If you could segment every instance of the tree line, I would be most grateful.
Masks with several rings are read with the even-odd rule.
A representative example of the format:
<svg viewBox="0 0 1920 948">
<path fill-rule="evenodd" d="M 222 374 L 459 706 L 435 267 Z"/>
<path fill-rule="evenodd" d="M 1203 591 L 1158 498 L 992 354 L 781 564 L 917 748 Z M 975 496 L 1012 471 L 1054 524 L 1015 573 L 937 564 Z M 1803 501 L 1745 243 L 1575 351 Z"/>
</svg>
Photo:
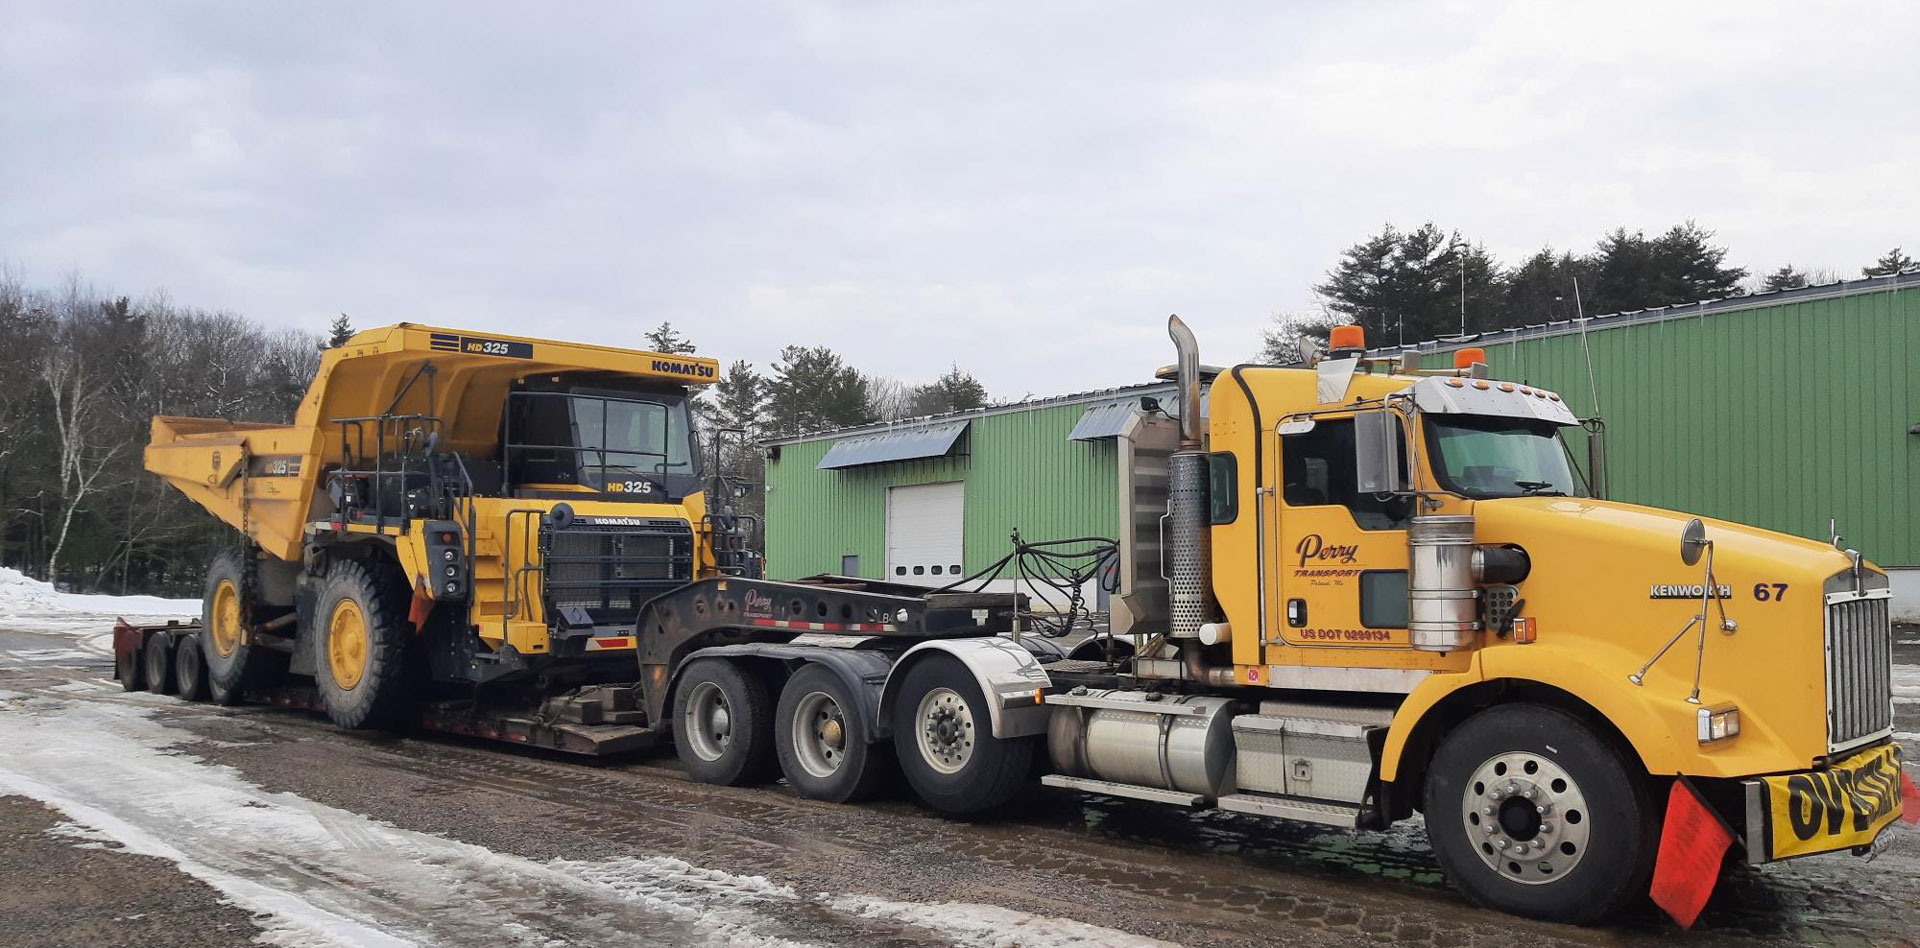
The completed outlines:
<svg viewBox="0 0 1920 948">
<path fill-rule="evenodd" d="M 1277 314 L 1265 334 L 1262 362 L 1294 362 L 1300 337 L 1324 341 L 1328 327 L 1342 323 L 1361 324 L 1371 345 L 1389 346 L 1573 318 L 1639 310 L 1756 292 L 1776 291 L 1838 280 L 1845 276 L 1834 270 L 1804 270 L 1789 263 L 1758 277 L 1727 262 L 1729 250 L 1715 241 L 1715 233 L 1690 220 L 1656 234 L 1617 228 L 1601 237 L 1586 254 L 1546 247 L 1509 267 L 1496 260 L 1480 245 L 1430 222 L 1408 231 L 1390 225 L 1344 250 L 1314 292 L 1320 304 L 1316 312 Z M 1896 247 L 1860 271 L 1865 276 L 1880 276 L 1915 267 L 1915 260 Z"/>
<path fill-rule="evenodd" d="M 327 347 L 342 345 L 355 331 L 347 315 L 336 318 L 325 333 L 269 329 L 237 313 L 182 306 L 161 293 L 140 300 L 99 290 L 76 276 L 55 287 L 31 287 L 16 275 L 0 272 L 0 491 L 0 564 L 75 590 L 197 596 L 207 562 L 218 549 L 234 544 L 237 534 L 143 469 L 153 415 L 209 417 L 273 423 L 290 423 Z M 758 482 L 760 455 L 746 446 L 766 437 L 984 406 L 985 386 L 958 367 L 922 386 L 856 370 L 826 346 L 789 346 L 765 373 L 739 360 L 696 402 L 704 427 L 741 429 L 722 456 L 728 470 Z M 696 347 L 671 326 L 664 324 L 633 345 L 668 352 L 692 352 Z M 753 492 L 748 507 L 758 511 L 760 495 Z"/>
</svg>

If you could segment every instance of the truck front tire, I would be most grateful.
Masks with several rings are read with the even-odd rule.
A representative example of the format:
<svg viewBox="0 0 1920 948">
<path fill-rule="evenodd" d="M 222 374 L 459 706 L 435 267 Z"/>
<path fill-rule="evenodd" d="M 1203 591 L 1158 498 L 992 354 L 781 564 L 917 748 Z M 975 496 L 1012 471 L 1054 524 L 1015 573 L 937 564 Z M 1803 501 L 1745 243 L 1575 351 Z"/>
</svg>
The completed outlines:
<svg viewBox="0 0 1920 948">
<path fill-rule="evenodd" d="M 407 619 L 410 596 L 406 585 L 393 574 L 380 572 L 358 561 L 342 559 L 332 563 L 319 594 L 314 613 L 314 642 L 317 652 L 315 678 L 330 718 L 340 727 L 354 729 L 386 727 L 399 723 L 408 698 L 407 649 L 414 632 Z"/>
<path fill-rule="evenodd" d="M 907 782 L 930 807 L 947 815 L 964 816 L 987 812 L 1009 801 L 1030 777 L 1038 737 L 1002 739 L 992 736 L 990 712 L 974 676 L 960 660 L 944 655 L 934 655 L 917 661 L 907 670 L 894 703 L 892 721 L 895 750 Z"/>
<path fill-rule="evenodd" d="M 284 654 L 249 642 L 244 626 L 251 609 L 245 599 L 245 557 L 252 555 L 251 551 L 230 549 L 219 552 L 210 565 L 203 595 L 202 627 L 199 633 L 211 692 L 217 702 L 230 705 L 238 701 L 245 689 L 272 687 L 285 672 L 288 657 Z"/>
<path fill-rule="evenodd" d="M 1646 894 L 1658 842 L 1658 816 L 1646 773 L 1593 725 L 1569 712 L 1536 703 L 1494 706 L 1469 718 L 1446 737 L 1431 760 L 1425 790 L 1425 815 L 1430 841 L 1450 882 L 1473 902 L 1514 914 L 1563 923 L 1588 924 L 1613 914 Z"/>
<path fill-rule="evenodd" d="M 878 788 L 889 764 L 889 746 L 869 742 L 870 736 L 854 692 L 829 667 L 811 663 L 793 674 L 782 690 L 775 716 L 775 745 L 783 774 L 794 791 L 805 797 L 837 803 L 853 802 L 870 798 Z"/>
<path fill-rule="evenodd" d="M 706 658 L 694 662 L 685 669 L 675 689 L 673 727 L 676 750 L 690 777 L 697 782 L 738 787 L 763 782 L 772 776 L 774 761 L 774 707 L 765 682 L 727 659 Z"/>
</svg>

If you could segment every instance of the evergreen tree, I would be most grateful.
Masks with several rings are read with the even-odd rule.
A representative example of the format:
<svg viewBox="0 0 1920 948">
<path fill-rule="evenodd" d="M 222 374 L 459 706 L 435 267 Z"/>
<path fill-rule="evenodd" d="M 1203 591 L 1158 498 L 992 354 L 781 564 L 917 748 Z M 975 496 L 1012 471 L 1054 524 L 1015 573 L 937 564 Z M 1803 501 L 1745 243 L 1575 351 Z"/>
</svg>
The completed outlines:
<svg viewBox="0 0 1920 948">
<path fill-rule="evenodd" d="M 1501 311 L 1504 323 L 1497 328 L 1535 324 L 1576 318 L 1584 312 L 1594 313 L 1595 264 L 1592 259 L 1544 248 L 1532 255 L 1507 275 L 1501 290 L 1503 296 Z"/>
<path fill-rule="evenodd" d="M 970 410 L 986 407 L 988 401 L 988 394 L 983 384 L 953 363 L 948 371 L 933 382 L 915 388 L 909 396 L 910 414 L 918 416 Z"/>
<path fill-rule="evenodd" d="M 748 440 L 756 440 L 764 426 L 765 399 L 767 380 L 753 369 L 751 364 L 743 360 L 736 360 L 730 364 L 725 374 L 712 388 L 712 420 L 718 427 L 739 429 L 746 432 Z"/>
<path fill-rule="evenodd" d="M 861 425 L 877 420 L 869 403 L 867 379 L 827 347 L 786 346 L 775 363 L 766 384 L 766 434 L 781 436 L 822 429 Z"/>
<path fill-rule="evenodd" d="M 1788 263 L 1764 278 L 1763 291 L 1774 292 L 1802 287 L 1809 285 L 1809 277 L 1807 273 L 1798 270 Z"/>
<path fill-rule="evenodd" d="M 1327 308 L 1347 322 L 1360 325 L 1371 339 L 1388 339 L 1388 328 L 1396 326 L 1400 316 L 1400 308 L 1395 297 L 1395 279 L 1401 236 L 1389 223 L 1382 232 L 1348 248 L 1322 284 L 1313 288 L 1315 292 L 1325 298 Z"/>
<path fill-rule="evenodd" d="M 330 323 L 326 340 L 324 344 L 326 348 L 338 348 L 342 346 L 355 334 L 349 318 L 346 314 L 342 313 Z"/>
<path fill-rule="evenodd" d="M 1887 276 L 1905 271 L 1919 265 L 1913 258 L 1903 253 L 1901 247 L 1896 246 L 1882 256 L 1872 265 L 1863 269 L 1863 275 L 1869 277 Z"/>
<path fill-rule="evenodd" d="M 1743 268 L 1725 266 L 1727 248 L 1711 244 L 1715 234 L 1690 220 L 1671 228 L 1653 243 L 1654 249 L 1662 268 L 1661 290 L 1665 296 L 1663 303 L 1667 305 L 1736 295 L 1741 282 L 1749 273 Z"/>
<path fill-rule="evenodd" d="M 651 351 L 666 354 L 690 354 L 696 352 L 696 346 L 673 328 L 669 322 L 663 322 L 660 326 L 643 334 L 647 344 L 647 348 Z"/>
<path fill-rule="evenodd" d="M 1446 232 L 1430 221 L 1418 228 L 1404 233 L 1387 224 L 1381 233 L 1349 248 L 1316 292 L 1326 298 L 1328 309 L 1365 329 L 1372 345 L 1388 345 L 1454 335 L 1461 330 L 1463 281 L 1468 332 L 1503 325 L 1501 270 L 1482 247 L 1465 242 L 1457 232 Z"/>
</svg>

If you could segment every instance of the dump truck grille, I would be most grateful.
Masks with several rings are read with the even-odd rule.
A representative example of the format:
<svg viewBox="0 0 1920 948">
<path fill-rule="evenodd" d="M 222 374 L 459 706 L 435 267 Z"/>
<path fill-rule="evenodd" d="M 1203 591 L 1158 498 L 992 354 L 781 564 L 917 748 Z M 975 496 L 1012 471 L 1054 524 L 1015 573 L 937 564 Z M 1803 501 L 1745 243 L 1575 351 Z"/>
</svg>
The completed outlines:
<svg viewBox="0 0 1920 948">
<path fill-rule="evenodd" d="M 576 522 L 566 529 L 546 532 L 546 587 L 550 609 L 584 608 L 596 622 L 631 622 L 638 606 L 654 596 L 692 580 L 693 534 L 688 522 L 670 519 L 621 518 L 619 523 Z"/>
<path fill-rule="evenodd" d="M 1827 607 L 1826 626 L 1827 681 L 1830 751 L 1838 751 L 1889 733 L 1892 722 L 1891 669 L 1891 631 L 1888 598 L 1851 598 L 1830 602 Z"/>
</svg>

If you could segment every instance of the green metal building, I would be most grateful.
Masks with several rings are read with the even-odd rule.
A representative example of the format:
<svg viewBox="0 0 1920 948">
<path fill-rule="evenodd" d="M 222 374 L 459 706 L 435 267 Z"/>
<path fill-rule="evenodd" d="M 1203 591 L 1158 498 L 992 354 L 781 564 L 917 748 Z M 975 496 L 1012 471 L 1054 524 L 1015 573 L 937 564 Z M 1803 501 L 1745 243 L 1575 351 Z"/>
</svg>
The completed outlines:
<svg viewBox="0 0 1920 948">
<path fill-rule="evenodd" d="M 1602 416 L 1607 430 L 1607 477 L 1613 498 L 1721 518 L 1826 541 L 1832 523 L 1845 540 L 1894 576 L 1896 616 L 1920 622 L 1920 271 L 1552 324 L 1421 344 L 1422 353 L 1448 353 L 1465 345 L 1485 348 L 1492 376 L 1539 385 L 1560 392 L 1581 417 Z"/>
<path fill-rule="evenodd" d="M 1445 353 L 1464 346 L 1484 347 L 1494 376 L 1547 387 L 1561 393 L 1580 416 L 1605 419 L 1609 485 L 1615 499 L 1693 512 L 1825 540 L 1830 525 L 1894 577 L 1895 616 L 1920 622 L 1920 270 L 1905 274 L 1514 329 L 1417 345 L 1426 364 L 1451 364 Z M 767 537 L 770 575 L 782 579 L 830 572 L 942 586 L 1005 555 L 1014 528 L 1030 540 L 1119 535 L 1117 424 L 1137 411 L 1142 394 L 1171 402 L 1170 383 L 1028 402 L 968 413 L 777 440 L 768 444 Z M 1575 457 L 1586 458 L 1579 431 L 1573 431 Z"/>
<path fill-rule="evenodd" d="M 1117 435 L 1126 419 L 1139 411 L 1142 395 L 1172 404 L 1174 385 L 1154 384 L 1039 400 L 927 418 L 778 439 L 767 443 L 766 533 L 769 577 L 791 578 L 830 573 L 938 586 L 974 573 L 1006 555 L 1015 529 L 1028 541 L 1117 536 L 1119 515 Z"/>
</svg>

